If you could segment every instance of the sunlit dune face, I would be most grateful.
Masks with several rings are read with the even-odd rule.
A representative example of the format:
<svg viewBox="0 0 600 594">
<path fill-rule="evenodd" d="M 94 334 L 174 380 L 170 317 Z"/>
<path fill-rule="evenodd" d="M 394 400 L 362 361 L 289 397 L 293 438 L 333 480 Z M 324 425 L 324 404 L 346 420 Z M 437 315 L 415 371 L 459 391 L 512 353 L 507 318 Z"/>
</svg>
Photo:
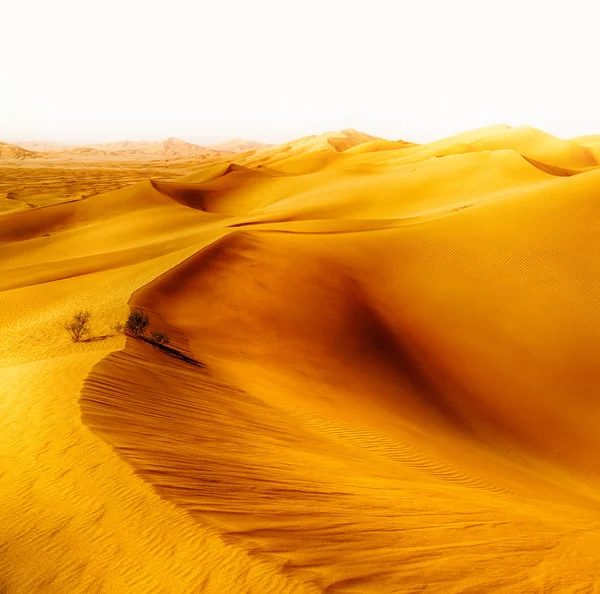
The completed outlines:
<svg viewBox="0 0 600 594">
<path fill-rule="evenodd" d="M 279 146 L 257 146 L 238 139 L 204 154 L 171 138 L 168 149 L 187 152 L 170 162 L 132 155 L 140 146 L 94 148 L 120 155 L 87 156 L 77 165 L 61 156 L 11 155 L 11 173 L 0 219 L 0 325 L 0 379 L 4 389 L 0 438 L 5 514 L 0 531 L 0 574 L 8 591 L 67 591 L 359 593 L 366 592 L 593 592 L 598 577 L 599 441 L 600 307 L 598 236 L 599 146 L 596 136 L 562 140 L 530 127 L 493 126 L 422 145 L 346 130 L 301 138 Z M 79 311 L 90 311 L 90 330 L 80 342 L 71 341 L 63 326 Z M 42 200 L 22 171 L 39 171 L 52 187 Z M 147 317 L 148 329 L 131 331 L 130 310 Z M 72 184 L 83 194 L 66 199 L 61 189 Z M 96 170 L 102 192 L 85 196 L 92 184 Z"/>
</svg>

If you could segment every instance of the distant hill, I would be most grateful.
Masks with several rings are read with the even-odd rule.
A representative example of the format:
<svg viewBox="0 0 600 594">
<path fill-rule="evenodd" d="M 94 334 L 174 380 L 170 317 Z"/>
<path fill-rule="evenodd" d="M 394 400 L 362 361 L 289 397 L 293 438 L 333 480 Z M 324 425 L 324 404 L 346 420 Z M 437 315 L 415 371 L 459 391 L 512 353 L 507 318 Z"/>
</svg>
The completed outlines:
<svg viewBox="0 0 600 594">
<path fill-rule="evenodd" d="M 316 135 L 311 135 L 278 145 L 249 140 L 237 137 L 226 141 L 209 145 L 199 145 L 174 137 L 158 141 L 124 141 L 77 145 L 68 145 L 50 141 L 24 141 L 19 146 L 11 145 L 12 149 L 5 148 L 2 155 L 5 158 L 21 159 L 34 157 L 59 159 L 64 158 L 71 160 L 80 158 L 84 160 L 119 158 L 140 159 L 159 158 L 202 158 L 239 155 L 250 153 L 246 157 L 256 161 L 256 165 L 276 154 L 281 159 L 307 152 L 324 151 L 339 153 L 351 150 L 359 152 L 381 148 L 377 143 L 386 143 L 391 148 L 398 144 L 352 129 L 347 129 L 340 131 L 332 131 Z M 411 146 L 411 144 L 400 141 L 400 145 Z M 364 149 L 356 149 L 364 145 Z"/>
<path fill-rule="evenodd" d="M 123 152 L 99 149 L 89 146 L 71 146 L 69 147 L 65 147 L 61 150 L 50 151 L 50 156 L 56 157 L 67 156 L 99 157 L 119 157 L 123 155 Z"/>
<path fill-rule="evenodd" d="M 191 143 L 172 137 L 155 144 L 157 145 L 155 146 L 148 147 L 148 152 L 159 155 L 164 156 L 205 156 L 218 153 L 214 149 Z"/>
<path fill-rule="evenodd" d="M 25 141 L 15 148 L 24 151 L 22 159 L 27 152 L 43 151 L 35 156 L 44 156 L 43 153 L 51 153 L 47 156 L 58 158 L 63 155 L 71 158 L 75 156 L 96 157 L 118 157 L 122 156 L 135 157 L 164 157 L 168 158 L 189 157 L 200 157 L 216 155 L 220 152 L 215 149 L 195 144 L 176 138 L 172 137 L 167 139 L 158 141 L 124 141 L 92 144 L 86 145 L 70 145 L 49 141 Z"/>
<path fill-rule="evenodd" d="M 328 136 L 327 141 L 336 151 L 341 152 L 345 151 L 353 147 L 370 141 L 381 140 L 379 137 L 374 136 L 351 129 L 345 129 L 338 133 L 332 133 Z"/>
<path fill-rule="evenodd" d="M 267 148 L 274 146 L 274 145 L 266 143 L 242 139 L 243 138 L 236 138 L 219 143 L 208 145 L 208 148 L 221 152 L 226 152 L 239 153 Z"/>
<path fill-rule="evenodd" d="M 90 145 L 85 148 L 89 148 L 101 151 L 106 151 L 112 154 L 126 153 L 132 155 L 154 155 L 164 157 L 185 157 L 208 156 L 217 154 L 216 150 L 210 148 L 195 144 L 173 137 L 159 141 L 125 141 Z"/>
<path fill-rule="evenodd" d="M 153 156 L 167 158 L 202 157 L 214 156 L 220 153 L 228 153 L 235 154 L 268 148 L 275 145 L 237 138 L 207 146 L 192 143 L 173 137 L 158 141 L 123 141 L 78 145 L 64 144 L 52 141 L 22 141 L 17 148 L 28 151 L 45 153 L 52 153 L 48 156 L 58 158 L 62 155 L 71 158 L 76 156 L 93 157 L 118 157 L 123 156 L 134 157 L 149 157 Z"/>
<path fill-rule="evenodd" d="M 309 153 L 313 154 L 326 152 L 331 154 L 325 159 L 334 160 L 342 153 L 362 144 L 382 140 L 381 138 L 360 132 L 353 129 L 347 129 L 340 131 L 330 131 L 317 135 L 311 135 L 300 138 L 278 145 L 272 146 L 259 150 L 245 159 L 244 164 L 250 167 L 261 167 L 267 165 L 277 167 L 277 163 L 284 161 L 288 162 L 292 158 Z M 318 157 L 315 163 L 323 163 L 322 157 Z M 308 167 L 304 160 L 301 169 Z M 302 159 L 312 159 L 308 156 Z"/>
<path fill-rule="evenodd" d="M 69 145 L 57 142 L 51 141 L 43 141 L 28 141 L 18 142 L 17 145 L 22 148 L 32 151 L 41 152 L 45 152 L 60 151 L 65 149 L 69 147 Z"/>
<path fill-rule="evenodd" d="M 5 159 L 17 159 L 21 160 L 30 158 L 43 157 L 43 153 L 33 151 L 11 144 L 0 142 L 0 158 Z"/>
</svg>

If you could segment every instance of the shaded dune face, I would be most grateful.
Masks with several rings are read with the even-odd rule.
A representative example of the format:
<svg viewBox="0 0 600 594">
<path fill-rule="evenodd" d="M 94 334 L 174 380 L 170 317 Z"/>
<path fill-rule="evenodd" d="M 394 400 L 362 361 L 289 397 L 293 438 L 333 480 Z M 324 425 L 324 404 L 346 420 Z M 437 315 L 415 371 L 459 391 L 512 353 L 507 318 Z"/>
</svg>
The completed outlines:
<svg viewBox="0 0 600 594">
<path fill-rule="evenodd" d="M 387 144 L 323 159 L 295 157 L 281 175 L 238 168 L 207 172 L 184 184 L 153 184 L 153 190 L 178 206 L 221 214 L 209 224 L 224 226 L 219 238 L 133 294 L 130 304 L 148 310 L 154 327 L 169 334 L 171 352 L 134 339 L 94 367 L 83 387 L 80 403 L 83 421 L 110 444 L 165 499 L 186 510 L 200 524 L 211 524 L 223 539 L 305 585 L 307 591 L 338 592 L 555 592 L 593 589 L 598 571 L 598 436 L 600 367 L 597 363 L 600 322 L 597 237 L 600 226 L 597 198 L 600 178 L 586 151 L 566 149 L 557 139 L 501 128 L 474 134 L 429 147 L 390 148 Z M 466 149 L 439 157 L 432 154 L 459 145 Z"/>
</svg>

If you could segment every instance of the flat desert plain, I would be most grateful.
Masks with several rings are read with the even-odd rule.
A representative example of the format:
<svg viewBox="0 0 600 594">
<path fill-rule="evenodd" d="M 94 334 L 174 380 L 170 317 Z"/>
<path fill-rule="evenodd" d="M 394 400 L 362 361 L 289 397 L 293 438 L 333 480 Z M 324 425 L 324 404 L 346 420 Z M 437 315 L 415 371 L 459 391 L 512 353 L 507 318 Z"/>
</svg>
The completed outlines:
<svg viewBox="0 0 600 594">
<path fill-rule="evenodd" d="M 160 144 L 76 148 L 0 146 L 0 591 L 4 593 L 328 593 L 599 593 L 600 581 L 600 135 L 563 140 L 532 128 L 498 125 L 423 145 L 378 138 L 351 130 L 308 137 L 273 147 L 239 141 L 200 151 L 172 138 Z M 138 307 L 147 314 L 152 329 L 169 337 L 169 345 L 113 329 Z M 63 326 L 78 310 L 90 311 L 91 334 L 74 343 Z"/>
</svg>

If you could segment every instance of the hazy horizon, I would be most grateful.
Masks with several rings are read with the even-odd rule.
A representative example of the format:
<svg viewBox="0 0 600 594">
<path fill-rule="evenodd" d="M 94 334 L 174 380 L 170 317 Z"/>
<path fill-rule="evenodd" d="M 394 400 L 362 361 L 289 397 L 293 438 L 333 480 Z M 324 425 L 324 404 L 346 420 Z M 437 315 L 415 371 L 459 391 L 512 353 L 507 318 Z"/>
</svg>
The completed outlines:
<svg viewBox="0 0 600 594">
<path fill-rule="evenodd" d="M 205 4 L 200 7 L 174 0 L 167 12 L 135 0 L 123 4 L 110 0 L 95 7 L 68 0 L 53 2 L 14 3 L 5 9 L 7 28 L 0 43 L 9 59 L 0 73 L 0 141 L 10 142 L 47 140 L 74 144 L 178 138 L 200 144 L 211 144 L 237 137 L 274 144 L 311 134 L 351 128 L 392 139 L 427 142 L 467 130 L 498 124 L 534 126 L 562 138 L 600 132 L 594 69 L 594 4 L 587 0 L 571 2 L 569 12 L 547 4 L 510 1 L 494 4 L 463 0 L 454 3 L 422 2 L 408 5 L 374 0 L 366 11 L 342 2 L 307 2 L 292 6 L 265 0 L 252 3 Z"/>
<path fill-rule="evenodd" d="M 73 146 L 86 146 L 130 142 L 159 142 L 174 138 L 201 146 L 211 146 L 235 140 L 241 140 L 258 142 L 275 145 L 299 139 L 304 136 L 318 135 L 328 132 L 341 132 L 348 129 L 353 129 L 363 133 L 372 134 L 369 130 L 359 130 L 355 127 L 351 126 L 347 128 L 335 130 L 330 129 L 311 132 L 297 137 L 269 141 L 255 137 L 251 138 L 238 136 L 216 137 L 217 139 L 206 141 L 201 138 L 186 134 L 178 136 L 173 135 L 153 138 L 149 137 L 132 138 L 128 137 L 116 137 L 103 140 L 58 141 L 52 138 L 30 138 L 10 139 L 0 138 L 0 142 L 8 142 L 17 146 L 21 143 L 25 144 L 37 142 L 42 143 L 52 143 L 66 147 Z M 425 143 L 443 139 L 464 132 L 502 125 L 510 125 L 503 122 L 497 122 L 478 127 L 459 130 L 443 135 L 422 140 L 421 143 Z M 393 140 L 402 140 L 419 143 L 412 138 L 399 138 L 386 135 L 379 135 L 383 138 Z M 511 127 L 530 126 L 525 123 L 512 125 Z M 593 131 L 581 135 L 594 135 Z M 543 132 L 552 133 L 545 129 L 541 128 Z M 561 138 L 568 139 L 578 135 Z M 553 135 L 560 138 L 558 134 Z"/>
</svg>

